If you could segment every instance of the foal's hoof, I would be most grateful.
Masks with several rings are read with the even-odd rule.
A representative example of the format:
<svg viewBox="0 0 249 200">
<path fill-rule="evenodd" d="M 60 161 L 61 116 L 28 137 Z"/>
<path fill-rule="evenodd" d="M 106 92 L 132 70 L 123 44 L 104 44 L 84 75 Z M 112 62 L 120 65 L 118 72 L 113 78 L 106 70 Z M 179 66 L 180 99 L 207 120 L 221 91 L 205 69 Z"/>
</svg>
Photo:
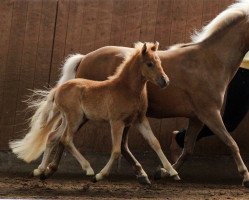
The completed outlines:
<svg viewBox="0 0 249 200">
<path fill-rule="evenodd" d="M 154 180 L 160 180 L 162 177 L 161 171 L 159 168 L 154 174 Z"/>
<path fill-rule="evenodd" d="M 92 182 L 95 183 L 97 182 L 96 176 L 95 175 L 92 179 Z"/>
<path fill-rule="evenodd" d="M 249 181 L 243 181 L 242 185 L 247 188 L 249 188 Z"/>
<path fill-rule="evenodd" d="M 41 181 L 43 181 L 47 179 L 47 177 L 43 172 L 39 177 Z"/>
<path fill-rule="evenodd" d="M 163 178 L 164 177 L 170 177 L 170 174 L 163 168 L 158 168 L 154 174 L 154 180 L 159 180 Z"/>
<path fill-rule="evenodd" d="M 33 178 L 34 176 L 33 171 L 28 174 L 28 178 Z"/>
<path fill-rule="evenodd" d="M 150 186 L 151 184 L 151 183 L 147 176 L 139 176 L 137 177 L 139 184 L 143 185 L 147 185 Z"/>
<path fill-rule="evenodd" d="M 174 180 L 179 181 L 182 179 L 178 176 L 180 175 L 175 175 L 173 176 L 172 176 Z"/>
</svg>

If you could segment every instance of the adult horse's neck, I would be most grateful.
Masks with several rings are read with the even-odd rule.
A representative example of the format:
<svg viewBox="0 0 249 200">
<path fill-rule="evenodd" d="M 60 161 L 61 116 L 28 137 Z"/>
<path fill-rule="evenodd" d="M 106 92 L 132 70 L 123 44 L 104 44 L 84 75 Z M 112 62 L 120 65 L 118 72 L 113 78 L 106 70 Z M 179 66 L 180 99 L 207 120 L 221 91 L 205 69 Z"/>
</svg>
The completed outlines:
<svg viewBox="0 0 249 200">
<path fill-rule="evenodd" d="M 121 86 L 124 86 L 135 94 L 136 94 L 140 95 L 145 86 L 146 82 L 146 80 L 142 75 L 140 64 L 140 60 L 139 58 L 140 54 L 138 53 L 135 54 L 135 55 L 126 62 L 124 63 L 123 64 L 119 70 L 115 76 L 114 74 L 114 81 Z"/>
<path fill-rule="evenodd" d="M 220 66 L 224 67 L 224 73 L 226 81 L 229 82 L 232 78 L 236 72 L 242 60 L 246 53 L 249 49 L 249 26 L 246 18 L 240 18 L 235 22 L 224 30 L 202 42 L 205 49 L 208 49 L 209 53 L 214 55 L 214 61 L 216 64 L 220 64 Z M 215 66 L 210 66 L 213 67 Z"/>
</svg>

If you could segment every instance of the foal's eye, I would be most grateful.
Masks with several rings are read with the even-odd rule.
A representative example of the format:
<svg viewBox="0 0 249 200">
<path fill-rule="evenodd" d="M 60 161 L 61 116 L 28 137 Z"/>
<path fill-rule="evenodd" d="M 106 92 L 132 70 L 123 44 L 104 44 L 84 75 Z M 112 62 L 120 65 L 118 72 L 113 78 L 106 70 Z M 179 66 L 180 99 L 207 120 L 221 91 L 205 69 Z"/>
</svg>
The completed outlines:
<svg viewBox="0 0 249 200">
<path fill-rule="evenodd" d="M 149 67 L 153 67 L 155 65 L 151 62 L 148 62 L 147 65 Z"/>
</svg>

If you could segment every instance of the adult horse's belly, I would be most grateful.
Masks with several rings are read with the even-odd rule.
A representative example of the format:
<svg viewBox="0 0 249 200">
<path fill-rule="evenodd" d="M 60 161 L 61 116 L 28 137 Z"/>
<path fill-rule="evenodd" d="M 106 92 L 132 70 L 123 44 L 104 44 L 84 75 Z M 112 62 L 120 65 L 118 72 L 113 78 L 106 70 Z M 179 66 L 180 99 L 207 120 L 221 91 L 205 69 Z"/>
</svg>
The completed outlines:
<svg viewBox="0 0 249 200">
<path fill-rule="evenodd" d="M 178 88 L 174 86 L 173 82 L 171 81 L 170 85 L 166 88 L 165 89 L 161 89 L 151 83 L 148 83 L 148 94 L 149 104 L 147 114 L 149 117 L 158 118 L 179 117 L 190 117 L 194 116 L 194 114 L 192 110 L 192 107 L 188 100 L 189 97 L 183 91 Z"/>
<path fill-rule="evenodd" d="M 188 96 L 179 88 L 175 87 L 174 80 L 170 79 L 170 85 L 165 89 L 161 89 L 157 86 L 153 85 L 152 83 L 148 83 L 148 91 L 149 105 L 147 115 L 150 117 L 158 118 L 177 117 L 191 117 L 193 113 L 192 110 L 190 103 L 189 105 Z M 76 75 L 77 78 L 84 78 L 94 80 L 104 80 L 115 72 L 116 68 L 120 65 L 124 58 L 127 53 L 131 53 L 135 50 L 133 48 L 119 47 L 104 47 L 97 50 L 86 55 L 78 67 Z"/>
</svg>

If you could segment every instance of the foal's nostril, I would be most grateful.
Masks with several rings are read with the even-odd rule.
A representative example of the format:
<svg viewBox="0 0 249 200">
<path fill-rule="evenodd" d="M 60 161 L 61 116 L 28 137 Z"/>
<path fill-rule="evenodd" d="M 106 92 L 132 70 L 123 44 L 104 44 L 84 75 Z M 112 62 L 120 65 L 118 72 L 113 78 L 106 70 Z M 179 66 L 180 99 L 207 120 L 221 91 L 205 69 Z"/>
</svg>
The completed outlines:
<svg viewBox="0 0 249 200">
<path fill-rule="evenodd" d="M 162 76 L 158 79 L 158 83 L 161 88 L 162 88 L 166 87 L 169 83 L 169 79 L 167 77 L 163 76 Z"/>
</svg>

